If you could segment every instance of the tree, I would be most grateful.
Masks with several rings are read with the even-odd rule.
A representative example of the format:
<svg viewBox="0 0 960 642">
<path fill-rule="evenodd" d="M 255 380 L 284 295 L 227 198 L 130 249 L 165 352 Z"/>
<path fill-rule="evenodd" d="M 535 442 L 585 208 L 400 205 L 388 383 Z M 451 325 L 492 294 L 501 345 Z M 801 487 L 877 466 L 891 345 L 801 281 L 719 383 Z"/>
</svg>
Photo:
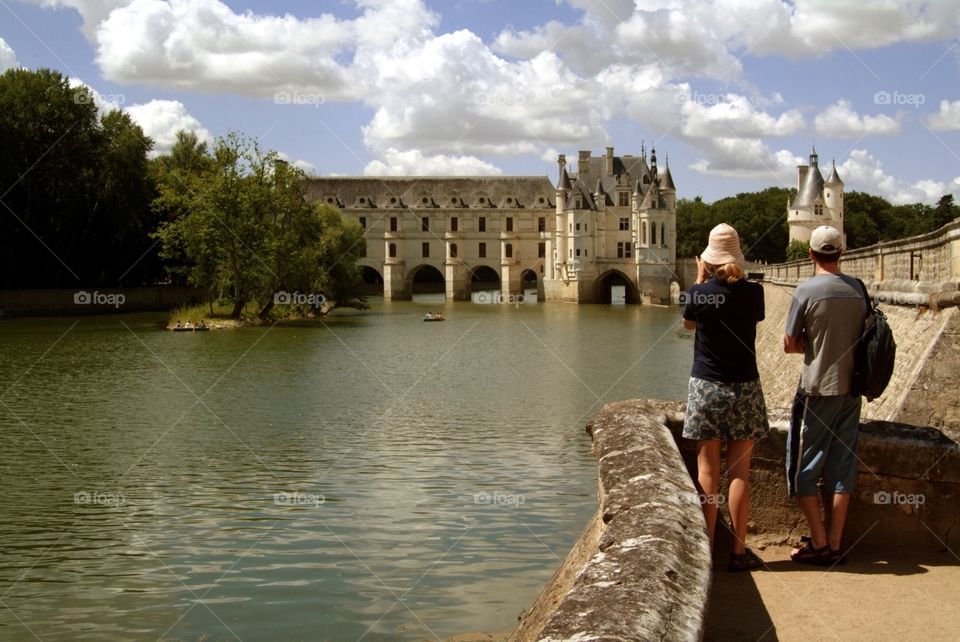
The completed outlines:
<svg viewBox="0 0 960 642">
<path fill-rule="evenodd" d="M 150 210 L 151 188 L 146 169 L 146 155 L 153 143 L 127 115 L 115 111 L 100 119 L 91 92 L 82 86 L 74 87 L 59 72 L 48 70 L 9 69 L 0 76 L 0 184 L 5 185 L 0 210 L 0 287 L 21 288 L 97 286 L 152 281 L 159 273 L 159 265 L 150 254 L 148 233 L 153 227 Z"/>
<path fill-rule="evenodd" d="M 941 197 L 934 211 L 934 216 L 933 227 L 937 229 L 959 217 L 960 217 L 960 208 L 954 204 L 954 198 L 952 194 L 946 194 Z"/>
<path fill-rule="evenodd" d="M 207 289 L 211 299 L 218 290 L 233 303 L 231 317 L 238 318 L 249 301 L 260 303 L 260 316 L 268 316 L 275 304 L 275 294 L 282 291 L 323 295 L 329 303 L 320 313 L 339 307 L 366 307 L 366 301 L 359 293 L 360 275 L 356 262 L 363 233 L 356 224 L 345 224 L 338 211 L 324 208 L 318 211 L 304 199 L 304 173 L 277 158 L 276 152 L 262 152 L 257 142 L 232 132 L 217 141 L 211 153 L 206 154 L 195 139 L 181 137 L 169 158 L 158 159 L 156 167 L 160 188 L 153 207 L 165 217 L 156 234 L 163 244 L 162 256 L 170 262 L 169 269 L 191 284 Z"/>
<path fill-rule="evenodd" d="M 810 247 L 808 242 L 801 241 L 794 239 L 788 245 L 786 251 L 786 261 L 793 261 L 805 259 L 809 256 L 808 251 Z"/>
</svg>

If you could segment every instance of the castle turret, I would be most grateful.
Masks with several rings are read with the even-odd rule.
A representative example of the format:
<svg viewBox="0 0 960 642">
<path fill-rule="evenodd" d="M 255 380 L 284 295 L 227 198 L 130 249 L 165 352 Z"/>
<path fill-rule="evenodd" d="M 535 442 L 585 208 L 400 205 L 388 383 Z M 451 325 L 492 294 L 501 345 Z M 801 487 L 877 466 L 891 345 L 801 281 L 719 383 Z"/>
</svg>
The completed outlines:
<svg viewBox="0 0 960 642">
<path fill-rule="evenodd" d="M 818 155 L 814 147 L 809 157 L 809 165 L 798 166 L 798 183 L 797 194 L 788 204 L 789 240 L 808 242 L 814 228 L 823 225 L 829 225 L 835 228 L 843 235 L 843 184 L 839 177 L 834 163 L 827 181 L 824 181 L 818 165 Z"/>
</svg>

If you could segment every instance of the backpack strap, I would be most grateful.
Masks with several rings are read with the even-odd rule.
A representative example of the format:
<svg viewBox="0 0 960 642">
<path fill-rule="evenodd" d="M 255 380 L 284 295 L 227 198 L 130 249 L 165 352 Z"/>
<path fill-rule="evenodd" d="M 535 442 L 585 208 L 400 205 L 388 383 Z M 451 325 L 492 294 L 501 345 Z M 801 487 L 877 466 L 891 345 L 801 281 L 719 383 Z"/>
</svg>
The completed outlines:
<svg viewBox="0 0 960 642">
<path fill-rule="evenodd" d="M 856 282 L 860 285 L 867 307 L 866 319 L 871 315 L 874 308 L 873 302 L 869 295 L 868 291 L 864 282 L 860 278 L 855 278 Z"/>
</svg>

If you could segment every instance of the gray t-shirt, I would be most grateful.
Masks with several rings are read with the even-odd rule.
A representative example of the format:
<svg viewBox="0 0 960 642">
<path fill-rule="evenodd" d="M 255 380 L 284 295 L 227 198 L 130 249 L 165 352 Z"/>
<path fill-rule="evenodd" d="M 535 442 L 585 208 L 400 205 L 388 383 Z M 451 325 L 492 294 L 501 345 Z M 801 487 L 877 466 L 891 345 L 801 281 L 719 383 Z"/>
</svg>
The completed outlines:
<svg viewBox="0 0 960 642">
<path fill-rule="evenodd" d="M 806 346 L 800 386 L 805 393 L 812 396 L 827 396 L 848 394 L 853 370 L 855 347 L 864 327 L 864 321 L 868 312 L 862 289 L 855 278 L 845 275 L 820 274 L 802 283 L 795 291 L 787 317 L 786 334 L 791 337 L 806 336 Z"/>
</svg>

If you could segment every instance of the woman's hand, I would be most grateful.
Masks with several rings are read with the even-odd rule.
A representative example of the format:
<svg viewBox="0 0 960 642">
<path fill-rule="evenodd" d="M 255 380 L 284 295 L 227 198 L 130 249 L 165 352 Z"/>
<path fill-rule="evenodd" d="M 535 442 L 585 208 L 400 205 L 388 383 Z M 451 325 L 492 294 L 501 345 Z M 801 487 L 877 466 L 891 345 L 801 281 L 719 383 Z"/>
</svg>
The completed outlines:
<svg viewBox="0 0 960 642">
<path fill-rule="evenodd" d="M 710 276 L 707 271 L 706 264 L 699 256 L 695 256 L 696 261 L 697 265 L 697 274 L 696 283 L 701 284 L 709 280 Z"/>
</svg>

